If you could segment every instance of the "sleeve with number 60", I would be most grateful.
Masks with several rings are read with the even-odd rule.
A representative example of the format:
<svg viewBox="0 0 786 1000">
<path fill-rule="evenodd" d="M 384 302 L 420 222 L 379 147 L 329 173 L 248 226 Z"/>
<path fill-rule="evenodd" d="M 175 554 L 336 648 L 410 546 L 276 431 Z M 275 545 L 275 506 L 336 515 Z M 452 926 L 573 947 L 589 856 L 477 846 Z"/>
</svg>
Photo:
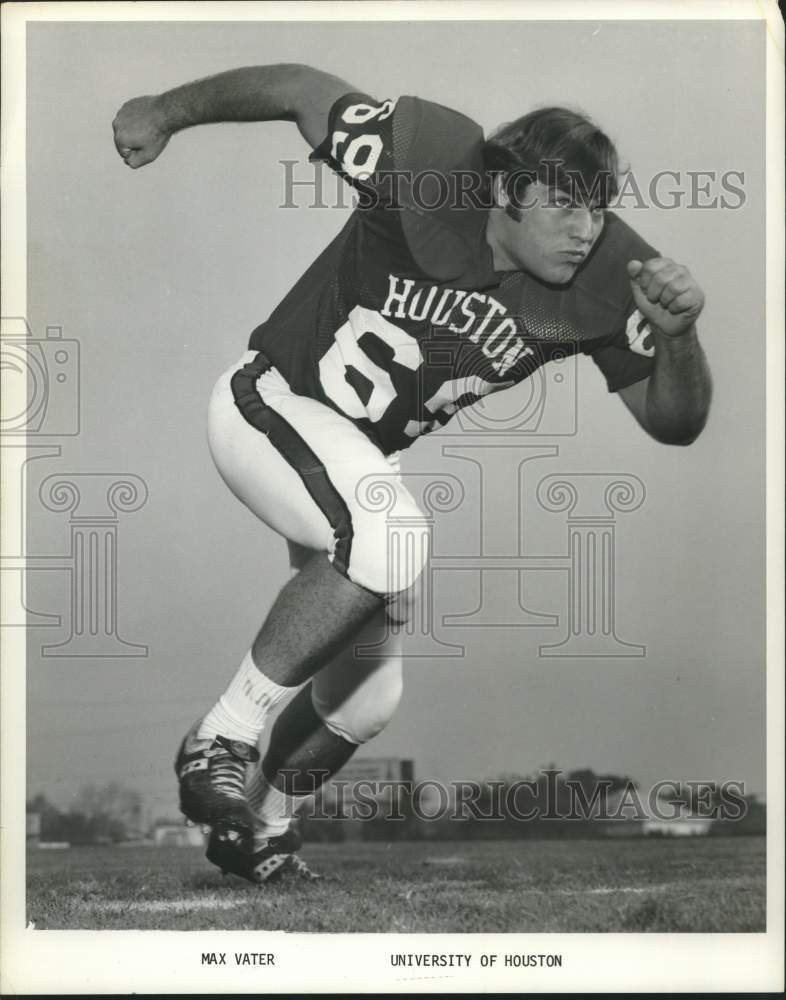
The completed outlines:
<svg viewBox="0 0 786 1000">
<path fill-rule="evenodd" d="M 364 94 L 352 93 L 340 98 L 331 109 L 328 136 L 311 156 L 312 161 L 324 161 L 358 190 L 358 208 L 374 214 L 374 223 L 391 237 L 403 239 L 421 271 L 443 281 L 461 274 L 483 239 L 482 212 L 461 210 L 462 184 L 480 188 L 485 183 L 481 152 L 484 135 L 479 125 L 467 117 L 442 105 L 408 96 L 379 101 Z"/>
</svg>

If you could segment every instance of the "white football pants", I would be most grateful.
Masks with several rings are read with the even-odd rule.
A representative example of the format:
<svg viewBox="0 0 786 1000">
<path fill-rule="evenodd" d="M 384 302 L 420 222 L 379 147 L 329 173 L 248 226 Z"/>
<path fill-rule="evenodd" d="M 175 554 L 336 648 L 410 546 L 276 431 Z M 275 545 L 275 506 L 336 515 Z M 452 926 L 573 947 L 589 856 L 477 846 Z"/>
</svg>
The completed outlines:
<svg viewBox="0 0 786 1000">
<path fill-rule="evenodd" d="M 427 520 L 402 482 L 397 455 L 385 456 L 352 422 L 329 407 L 307 397 L 295 395 L 277 369 L 259 364 L 257 352 L 249 351 L 217 380 L 208 409 L 208 439 L 212 457 L 227 486 L 258 518 L 288 541 L 292 569 L 296 572 L 315 551 L 325 551 L 337 570 L 359 585 L 390 598 L 386 613 L 398 621 L 405 620 L 428 554 Z M 312 700 L 316 711 L 330 730 L 353 743 L 362 743 L 379 733 L 393 715 L 402 693 L 401 638 L 390 634 L 383 609 L 344 651 L 312 678 Z M 359 655 L 359 647 L 375 645 L 374 655 Z M 257 361 L 257 368 L 242 369 Z"/>
</svg>

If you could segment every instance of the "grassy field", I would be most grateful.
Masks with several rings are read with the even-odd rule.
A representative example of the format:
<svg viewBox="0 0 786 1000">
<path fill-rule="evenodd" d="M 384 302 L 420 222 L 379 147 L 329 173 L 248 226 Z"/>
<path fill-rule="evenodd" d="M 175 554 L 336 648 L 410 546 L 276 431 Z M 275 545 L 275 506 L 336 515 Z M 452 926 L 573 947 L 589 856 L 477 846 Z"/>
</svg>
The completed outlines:
<svg viewBox="0 0 786 1000">
<path fill-rule="evenodd" d="M 504 842 L 308 844 L 302 856 L 327 877 L 316 884 L 293 880 L 260 889 L 233 878 L 225 878 L 206 862 L 200 850 L 191 848 L 75 848 L 59 851 L 29 851 L 27 918 L 41 929 L 261 929 L 316 932 L 753 932 L 765 931 L 765 841 L 763 836 L 707 839 L 611 840 Z"/>
</svg>

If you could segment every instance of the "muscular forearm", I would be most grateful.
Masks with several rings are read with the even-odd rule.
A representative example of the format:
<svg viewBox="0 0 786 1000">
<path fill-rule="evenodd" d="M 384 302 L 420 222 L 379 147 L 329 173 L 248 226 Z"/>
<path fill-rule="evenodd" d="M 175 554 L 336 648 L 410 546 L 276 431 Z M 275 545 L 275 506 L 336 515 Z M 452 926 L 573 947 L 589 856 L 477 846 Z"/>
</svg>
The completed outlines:
<svg viewBox="0 0 786 1000">
<path fill-rule="evenodd" d="M 336 99 L 352 89 L 347 83 L 327 73 L 300 64 L 279 64 L 270 66 L 248 67 L 228 71 L 175 88 L 160 95 L 135 98 L 125 103 L 120 109 L 113 123 L 116 148 L 129 167 L 136 168 L 151 162 L 161 153 L 174 133 L 194 125 L 218 122 L 239 122 L 281 120 L 294 121 L 307 142 L 316 147 L 325 136 L 330 108 Z"/>
<path fill-rule="evenodd" d="M 710 405 L 712 387 L 710 371 L 694 325 L 693 326 L 680 336 L 670 337 L 655 329 L 655 368 L 649 383 L 646 401 L 647 418 L 653 435 L 664 444 L 689 444 L 699 435 L 706 422 Z"/>
<path fill-rule="evenodd" d="M 200 124 L 235 121 L 295 120 L 300 98 L 315 75 L 326 75 L 302 65 L 294 64 L 276 64 L 278 65 L 246 67 L 231 70 L 178 87 L 158 96 L 157 101 L 172 132 Z"/>
</svg>

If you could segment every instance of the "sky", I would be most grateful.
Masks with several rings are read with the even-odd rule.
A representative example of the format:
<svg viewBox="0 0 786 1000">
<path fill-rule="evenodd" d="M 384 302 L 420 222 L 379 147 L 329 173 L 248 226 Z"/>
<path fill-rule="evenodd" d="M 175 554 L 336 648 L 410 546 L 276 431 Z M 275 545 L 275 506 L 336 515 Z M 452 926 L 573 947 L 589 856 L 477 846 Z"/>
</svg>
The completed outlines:
<svg viewBox="0 0 786 1000">
<path fill-rule="evenodd" d="M 611 135 L 644 188 L 659 171 L 677 171 L 674 187 L 690 194 L 690 171 L 743 172 L 744 204 L 735 209 L 628 207 L 620 214 L 663 254 L 691 267 L 708 298 L 699 328 L 714 377 L 714 406 L 706 431 L 689 449 L 658 446 L 641 431 L 588 359 L 567 368 L 538 435 L 481 437 L 454 421 L 404 455 L 404 472 L 460 483 L 464 500 L 435 521 L 435 619 L 486 608 L 485 628 L 437 625 L 440 639 L 463 648 L 462 656 L 407 656 L 403 704 L 385 732 L 359 752 L 366 757 L 413 757 L 417 776 L 449 781 L 532 771 L 545 764 L 630 774 L 646 787 L 662 779 L 743 780 L 748 791 L 764 793 L 764 252 L 763 25 L 745 22 L 607 23 L 589 21 L 524 23 L 272 24 L 33 24 L 28 42 L 28 322 L 37 340 L 53 325 L 80 343 L 80 434 L 56 439 L 62 454 L 29 463 L 28 553 L 51 556 L 69 552 L 69 514 L 46 509 L 38 490 L 51 474 L 139 476 L 149 492 L 145 504 L 117 519 L 117 613 L 121 639 L 148 647 L 147 656 L 69 657 L 42 655 L 41 646 L 69 638 L 69 574 L 54 568 L 29 575 L 28 606 L 62 618 L 61 628 L 30 628 L 28 648 L 28 788 L 66 807 L 82 785 L 116 780 L 142 791 L 152 814 L 177 815 L 172 759 L 182 734 L 216 699 L 232 676 L 287 573 L 286 546 L 233 498 L 212 466 L 205 435 L 206 406 L 214 380 L 244 351 L 247 338 L 346 220 L 348 209 L 282 208 L 285 160 L 304 160 L 308 150 L 290 123 L 205 126 L 175 136 L 157 163 L 132 173 L 119 161 L 111 140 L 111 121 L 122 102 L 235 66 L 287 62 L 311 63 L 381 98 L 411 93 L 458 109 L 490 129 L 540 104 L 565 104 L 585 110 Z M 537 484 L 551 474 L 589 485 L 589 474 L 641 481 L 644 502 L 616 518 L 616 635 L 646 648 L 646 656 L 544 656 L 539 647 L 559 642 L 566 630 L 567 576 L 553 568 L 525 572 L 522 602 L 529 610 L 556 617 L 525 626 L 516 604 L 516 574 L 479 577 L 470 557 L 505 553 L 558 558 L 567 552 L 566 515 L 538 503 Z M 503 415 L 537 390 L 525 385 L 493 401 Z M 579 421 L 576 434 L 556 435 L 574 408 Z M 515 471 L 523 458 L 518 499 Z"/>
</svg>

